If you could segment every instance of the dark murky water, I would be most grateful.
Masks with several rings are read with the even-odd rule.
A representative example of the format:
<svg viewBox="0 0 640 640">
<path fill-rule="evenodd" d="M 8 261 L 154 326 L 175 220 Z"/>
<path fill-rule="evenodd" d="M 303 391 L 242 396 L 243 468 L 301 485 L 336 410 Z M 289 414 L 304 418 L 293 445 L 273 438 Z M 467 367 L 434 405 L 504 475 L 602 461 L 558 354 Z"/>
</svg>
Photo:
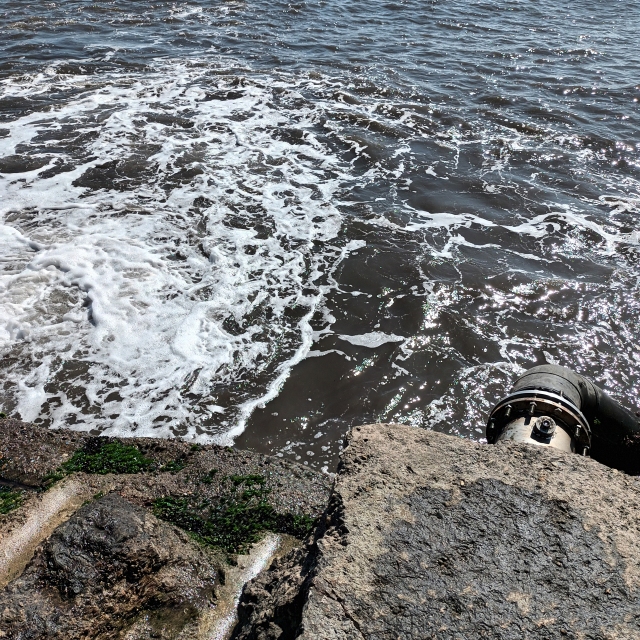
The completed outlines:
<svg viewBox="0 0 640 640">
<path fill-rule="evenodd" d="M 640 8 L 635 2 L 466 1 L 344 2 L 65 2 L 0 2 L 0 306 L 1 400 L 4 410 L 50 425 L 143 435 L 188 434 L 289 456 L 317 467 L 333 468 L 343 433 L 353 424 L 389 420 L 480 439 L 487 410 L 523 368 L 547 361 L 567 365 L 593 378 L 629 407 L 637 404 L 640 358 L 638 309 L 640 178 L 638 43 Z"/>
</svg>

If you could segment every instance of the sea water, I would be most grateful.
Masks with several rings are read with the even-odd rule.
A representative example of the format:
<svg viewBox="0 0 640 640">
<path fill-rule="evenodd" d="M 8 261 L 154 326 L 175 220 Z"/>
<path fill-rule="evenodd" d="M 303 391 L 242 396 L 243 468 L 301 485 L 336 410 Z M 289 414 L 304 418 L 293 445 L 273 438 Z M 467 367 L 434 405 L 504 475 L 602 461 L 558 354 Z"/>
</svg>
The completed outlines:
<svg viewBox="0 0 640 640">
<path fill-rule="evenodd" d="M 624 404 L 635 409 L 640 379 L 638 219 L 640 207 L 639 56 L 640 6 L 635 2 L 465 1 L 168 2 L 71 0 L 37 3 L 2 0 L 0 4 L 0 397 L 3 411 L 52 428 L 66 427 L 111 435 L 176 436 L 258 449 L 331 471 L 347 429 L 356 424 L 389 420 L 481 440 L 487 411 L 525 368 L 546 362 L 566 365 L 597 381 Z"/>
</svg>

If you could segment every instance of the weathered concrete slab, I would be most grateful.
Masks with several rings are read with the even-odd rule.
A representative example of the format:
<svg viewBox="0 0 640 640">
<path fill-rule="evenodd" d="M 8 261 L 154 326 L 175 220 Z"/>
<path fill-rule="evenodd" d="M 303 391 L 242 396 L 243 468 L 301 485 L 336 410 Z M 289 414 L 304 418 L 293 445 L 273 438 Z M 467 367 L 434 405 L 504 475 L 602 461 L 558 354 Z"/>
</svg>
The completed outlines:
<svg viewBox="0 0 640 640">
<path fill-rule="evenodd" d="M 248 639 L 361 640 L 514 638 L 640 638 L 640 481 L 587 459 L 549 449 L 520 445 L 483 446 L 461 439 L 399 425 L 373 425 L 356 428 L 344 453 L 326 519 L 305 551 L 297 550 L 246 586 L 239 610 L 240 621 L 234 637 Z"/>
</svg>

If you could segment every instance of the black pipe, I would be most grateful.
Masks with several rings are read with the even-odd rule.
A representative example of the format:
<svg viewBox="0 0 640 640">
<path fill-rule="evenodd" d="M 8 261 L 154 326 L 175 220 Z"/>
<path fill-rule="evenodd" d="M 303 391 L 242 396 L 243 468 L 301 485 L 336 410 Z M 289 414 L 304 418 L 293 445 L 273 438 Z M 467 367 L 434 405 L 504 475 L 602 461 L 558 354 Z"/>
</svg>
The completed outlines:
<svg viewBox="0 0 640 640">
<path fill-rule="evenodd" d="M 506 439 L 553 446 L 590 456 L 603 464 L 633 474 L 640 474 L 640 424 L 637 416 L 623 407 L 589 380 L 566 368 L 555 365 L 544 365 L 531 368 L 517 379 L 509 395 L 498 403 L 491 412 L 487 428 L 487 440 L 492 443 Z"/>
</svg>

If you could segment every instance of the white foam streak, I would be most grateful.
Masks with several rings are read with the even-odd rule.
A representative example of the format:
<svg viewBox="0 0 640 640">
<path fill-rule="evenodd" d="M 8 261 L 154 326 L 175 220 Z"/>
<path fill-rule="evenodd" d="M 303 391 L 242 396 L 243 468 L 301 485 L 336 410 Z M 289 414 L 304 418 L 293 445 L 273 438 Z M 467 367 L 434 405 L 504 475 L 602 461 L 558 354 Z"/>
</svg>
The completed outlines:
<svg viewBox="0 0 640 640">
<path fill-rule="evenodd" d="M 387 334 L 380 332 L 371 332 L 371 333 L 356 335 L 337 335 L 338 338 L 357 346 L 362 346 L 370 348 L 375 348 L 391 342 L 404 342 L 406 338 L 392 334 Z"/>
</svg>

